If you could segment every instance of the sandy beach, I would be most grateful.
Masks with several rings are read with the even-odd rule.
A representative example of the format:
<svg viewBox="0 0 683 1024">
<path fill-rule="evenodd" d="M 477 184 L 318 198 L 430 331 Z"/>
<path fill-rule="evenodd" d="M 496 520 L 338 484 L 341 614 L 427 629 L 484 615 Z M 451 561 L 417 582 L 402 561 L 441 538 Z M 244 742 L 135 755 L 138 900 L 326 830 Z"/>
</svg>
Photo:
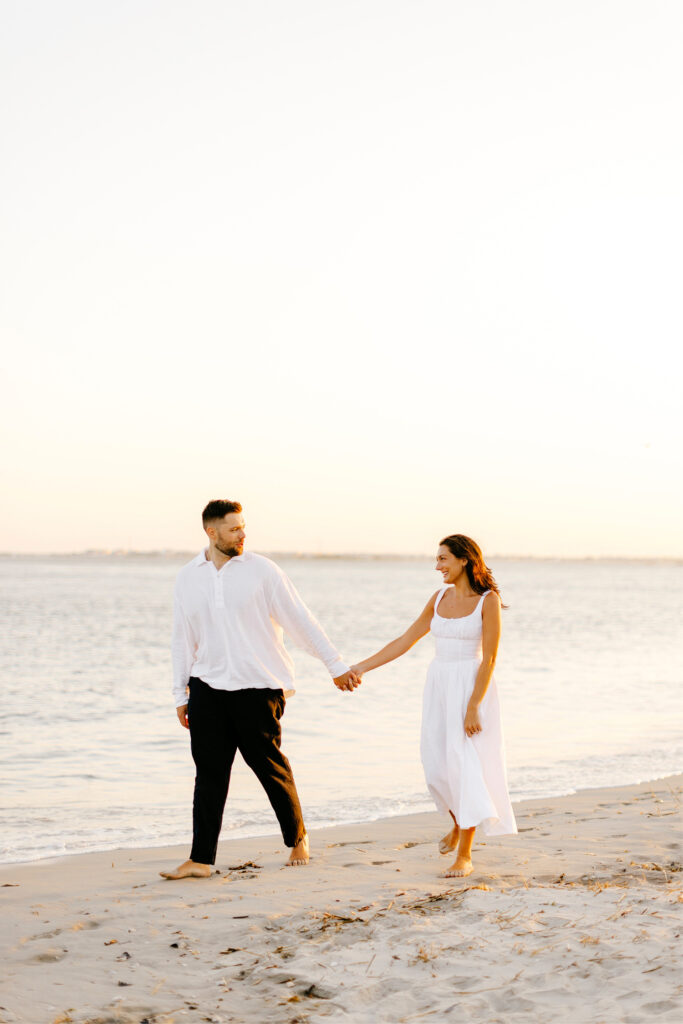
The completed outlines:
<svg viewBox="0 0 683 1024">
<path fill-rule="evenodd" d="M 603 1023 L 683 1020 L 683 984 L 677 952 L 682 921 L 681 828 L 682 775 L 634 786 L 584 791 L 568 797 L 524 802 L 515 805 L 520 835 L 475 843 L 475 873 L 464 880 L 438 878 L 448 862 L 435 848 L 445 824 L 437 814 L 421 814 L 312 832 L 312 862 L 307 868 L 283 869 L 285 850 L 278 836 L 222 842 L 215 876 L 207 880 L 163 881 L 157 872 L 186 858 L 187 848 L 128 850 L 75 856 L 0 868 L 3 982 L 0 991 L 0 1020 L 6 1024 L 170 1024 L 174 1022 L 298 1022 L 324 1020 L 412 1022 L 455 1018 L 473 1022 L 555 1021 Z"/>
</svg>

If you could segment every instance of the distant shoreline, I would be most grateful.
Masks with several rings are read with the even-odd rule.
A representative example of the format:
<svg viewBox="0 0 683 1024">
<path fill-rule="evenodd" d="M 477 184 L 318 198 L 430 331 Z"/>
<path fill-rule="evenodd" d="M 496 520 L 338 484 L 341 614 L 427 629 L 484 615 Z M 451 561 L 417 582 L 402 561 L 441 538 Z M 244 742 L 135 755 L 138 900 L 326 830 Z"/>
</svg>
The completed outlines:
<svg viewBox="0 0 683 1024">
<path fill-rule="evenodd" d="M 82 551 L 66 551 L 60 552 L 0 551 L 0 560 L 9 561 L 37 560 L 44 559 L 70 561 L 80 559 L 104 560 L 127 559 L 152 559 L 168 561 L 179 561 L 196 557 L 197 549 L 190 551 L 140 551 L 120 549 Z M 513 555 L 492 554 L 487 556 L 487 562 L 507 561 L 512 562 L 605 562 L 634 563 L 640 565 L 683 565 L 683 558 L 675 555 L 644 555 L 640 557 L 631 555 Z M 396 554 L 388 553 L 356 552 L 262 551 L 257 553 L 273 559 L 294 558 L 303 561 L 324 561 L 419 562 L 431 560 L 434 556 L 431 552 L 423 554 Z"/>
<path fill-rule="evenodd" d="M 189 560 L 197 554 L 197 549 L 185 551 L 171 550 L 158 550 L 95 549 L 76 552 L 54 552 L 46 553 L 24 552 L 0 552 L 0 560 L 61 560 L 65 561 L 90 559 L 115 560 L 161 560 L 174 561 Z M 486 557 L 489 562 L 504 561 L 598 563 L 618 563 L 683 565 L 683 557 L 671 556 L 575 556 L 512 554 L 493 554 Z M 262 551 L 261 554 L 273 559 L 295 559 L 311 561 L 384 561 L 419 562 L 433 559 L 433 553 L 411 554 L 358 552 L 354 553 L 319 553 L 292 551 Z"/>
</svg>

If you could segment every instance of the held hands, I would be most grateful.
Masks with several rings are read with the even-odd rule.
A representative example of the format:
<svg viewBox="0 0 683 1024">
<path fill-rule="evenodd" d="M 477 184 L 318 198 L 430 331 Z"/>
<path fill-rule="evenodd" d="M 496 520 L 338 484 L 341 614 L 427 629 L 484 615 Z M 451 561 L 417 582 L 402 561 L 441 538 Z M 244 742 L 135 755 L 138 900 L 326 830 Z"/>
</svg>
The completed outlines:
<svg viewBox="0 0 683 1024">
<path fill-rule="evenodd" d="M 342 675 L 334 678 L 333 681 L 336 687 L 343 691 L 352 691 L 356 688 L 361 685 L 361 679 L 359 674 L 352 669 Z"/>
<path fill-rule="evenodd" d="M 464 724 L 464 730 L 469 738 L 482 731 L 482 728 L 479 716 L 479 706 L 477 705 L 468 704 Z"/>
</svg>

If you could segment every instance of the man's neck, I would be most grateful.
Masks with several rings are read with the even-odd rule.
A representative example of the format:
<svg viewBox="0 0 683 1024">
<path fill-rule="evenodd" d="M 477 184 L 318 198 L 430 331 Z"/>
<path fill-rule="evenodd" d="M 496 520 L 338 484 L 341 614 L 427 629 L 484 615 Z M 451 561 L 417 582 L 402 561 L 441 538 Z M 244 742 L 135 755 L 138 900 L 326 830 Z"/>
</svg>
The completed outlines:
<svg viewBox="0 0 683 1024">
<path fill-rule="evenodd" d="M 224 554 L 212 545 L 210 545 L 206 552 L 206 558 L 213 563 L 217 570 L 220 570 L 227 562 L 231 560 L 232 556 Z"/>
</svg>

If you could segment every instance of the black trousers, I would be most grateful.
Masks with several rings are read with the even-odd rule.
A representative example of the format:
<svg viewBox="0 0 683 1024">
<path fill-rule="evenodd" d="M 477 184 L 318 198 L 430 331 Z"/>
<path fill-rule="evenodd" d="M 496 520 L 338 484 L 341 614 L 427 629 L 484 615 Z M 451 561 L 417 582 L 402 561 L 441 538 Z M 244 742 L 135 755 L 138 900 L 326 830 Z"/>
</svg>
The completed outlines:
<svg viewBox="0 0 683 1024">
<path fill-rule="evenodd" d="M 189 682 L 188 720 L 191 739 L 191 749 L 196 768 L 193 809 L 193 842 L 191 859 L 197 863 L 214 864 L 233 762 L 237 749 L 262 784 L 279 822 L 285 844 L 293 848 L 305 835 L 302 813 L 290 764 L 280 750 L 281 736 L 280 719 L 284 711 L 285 701 L 282 690 L 253 688 L 230 691 L 214 689 L 199 678 L 192 677 Z"/>
</svg>

